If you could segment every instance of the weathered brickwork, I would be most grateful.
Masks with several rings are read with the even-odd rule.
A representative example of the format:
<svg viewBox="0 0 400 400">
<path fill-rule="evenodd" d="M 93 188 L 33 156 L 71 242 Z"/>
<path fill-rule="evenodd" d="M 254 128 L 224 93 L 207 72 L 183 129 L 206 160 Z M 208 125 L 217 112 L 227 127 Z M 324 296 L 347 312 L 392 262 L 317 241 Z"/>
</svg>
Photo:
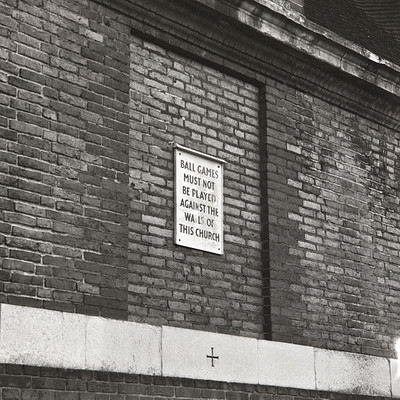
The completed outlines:
<svg viewBox="0 0 400 400">
<path fill-rule="evenodd" d="M 232 400 L 349 400 L 361 399 L 359 396 L 316 391 L 265 386 L 236 384 L 213 381 L 196 381 L 188 379 L 170 378 L 110 373 L 98 371 L 89 371 L 69 370 L 8 365 L 1 364 L 0 369 L 0 393 L 3 400 L 134 400 L 141 399 L 145 400 L 166 399 L 209 399 Z M 384 397 L 378 397 L 362 396 L 362 400 L 388 400 Z"/>
<path fill-rule="evenodd" d="M 399 327 L 399 290 L 400 210 L 399 193 L 400 171 L 400 133 L 396 128 L 377 123 L 313 96 L 270 80 L 266 90 L 268 158 L 268 179 L 269 231 L 271 327 L 272 339 L 293 341 L 327 348 L 380 355 L 393 355 L 393 347 Z"/>
<path fill-rule="evenodd" d="M 262 305 L 262 276 L 260 238 L 260 201 L 258 114 L 258 88 L 211 68 L 140 39 L 132 38 L 131 54 L 130 197 L 130 228 L 129 307 L 131 320 L 168 324 L 254 336 L 263 335 Z M 224 255 L 214 255 L 201 251 L 175 246 L 173 240 L 174 203 L 173 190 L 174 180 L 173 147 L 174 142 L 220 158 L 227 162 L 224 172 Z"/>
<path fill-rule="evenodd" d="M 0 301 L 156 324 L 165 324 L 392 357 L 399 327 L 400 203 L 399 199 L 400 163 L 399 102 L 392 101 L 395 96 L 331 71 L 324 64 L 249 31 L 208 8 L 207 14 L 189 20 L 179 7 L 189 7 L 187 2 L 172 2 L 164 22 L 154 17 L 161 2 L 132 1 L 132 9 L 119 12 L 87 0 L 2 0 L 0 13 Z M 222 256 L 177 246 L 173 242 L 174 200 L 174 142 L 225 160 L 224 201 L 225 252 Z M 278 3 L 301 10 L 302 0 Z"/>
<path fill-rule="evenodd" d="M 0 90 L 1 94 L 0 143 L 0 229 L 1 301 L 73 312 L 87 313 L 126 319 L 127 311 L 126 292 L 127 284 L 128 144 L 129 115 L 128 111 L 129 87 L 129 30 L 116 20 L 116 16 L 93 3 L 85 1 L 26 1 L 6 0 L 1 2 L 0 35 Z"/>
</svg>

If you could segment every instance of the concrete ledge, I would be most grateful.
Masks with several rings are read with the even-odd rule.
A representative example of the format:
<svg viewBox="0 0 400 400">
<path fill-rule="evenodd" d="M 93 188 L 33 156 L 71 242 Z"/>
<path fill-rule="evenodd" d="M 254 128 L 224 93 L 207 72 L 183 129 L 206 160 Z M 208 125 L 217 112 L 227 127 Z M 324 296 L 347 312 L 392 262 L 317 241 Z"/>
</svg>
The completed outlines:
<svg viewBox="0 0 400 400">
<path fill-rule="evenodd" d="M 255 384 L 334 392 L 368 396 L 380 396 L 400 398 L 400 364 L 398 360 L 314 348 L 310 347 L 172 327 L 159 327 L 135 323 L 5 304 L 0 304 L 0 363 L 17 364 L 75 369 L 98 370 L 115 372 Z"/>
<path fill-rule="evenodd" d="M 162 340 L 163 375 L 167 376 L 230 382 L 242 382 L 258 384 L 257 364 L 257 340 L 253 339 L 215 333 L 168 327 L 163 327 Z"/>
<path fill-rule="evenodd" d="M 316 390 L 316 384 L 314 362 L 314 350 L 312 347 L 268 341 L 259 340 L 258 343 L 258 357 L 259 379 L 259 384 L 284 387 L 294 387 L 303 389 Z"/>
<path fill-rule="evenodd" d="M 87 317 L 76 314 L 68 314 L 46 310 L 1 304 L 0 339 L 0 361 L 4 363 L 69 368 L 82 368 L 85 364 L 85 336 Z"/>
<path fill-rule="evenodd" d="M 394 359 L 390 359 L 390 366 L 391 380 L 392 396 L 395 398 L 400 398 L 400 360 Z"/>
<path fill-rule="evenodd" d="M 161 375 L 161 328 L 148 325 L 88 316 L 5 304 L 1 304 L 0 321 L 0 362 L 4 363 L 76 369 L 85 369 L 144 374 L 151 375 Z"/>
<path fill-rule="evenodd" d="M 391 382 L 389 362 L 388 359 L 357 354 L 319 349 L 315 349 L 315 356 L 316 384 L 318 390 L 368 395 L 371 396 L 391 396 Z"/>
<path fill-rule="evenodd" d="M 86 342 L 86 360 L 85 369 L 100 370 L 149 375 L 161 375 L 161 328 L 148 325 L 124 321 L 119 321 L 95 317 L 87 317 Z"/>
</svg>

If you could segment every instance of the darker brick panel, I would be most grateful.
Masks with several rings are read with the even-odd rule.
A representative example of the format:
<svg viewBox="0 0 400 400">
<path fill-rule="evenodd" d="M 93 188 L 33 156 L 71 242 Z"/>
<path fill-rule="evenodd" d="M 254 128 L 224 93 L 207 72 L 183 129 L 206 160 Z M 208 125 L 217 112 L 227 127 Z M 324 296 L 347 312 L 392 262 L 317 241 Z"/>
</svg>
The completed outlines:
<svg viewBox="0 0 400 400">
<path fill-rule="evenodd" d="M 352 400 L 389 400 L 389 398 L 351 395 L 277 387 L 195 380 L 102 372 L 43 368 L 1 364 L 0 369 L 0 392 L 2 399 L 13 400 L 36 400 L 40 399 L 57 400 L 93 400 L 97 399 L 132 400 L 139 397 L 145 400 L 169 398 L 174 399 L 204 399 L 211 398 L 223 400 Z"/>
</svg>

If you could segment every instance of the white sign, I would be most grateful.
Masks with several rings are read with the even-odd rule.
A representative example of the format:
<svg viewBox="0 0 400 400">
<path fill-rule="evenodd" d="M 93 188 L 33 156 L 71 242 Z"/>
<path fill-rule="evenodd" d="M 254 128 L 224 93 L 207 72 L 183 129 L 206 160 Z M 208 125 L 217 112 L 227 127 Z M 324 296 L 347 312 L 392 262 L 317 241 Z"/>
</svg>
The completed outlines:
<svg viewBox="0 0 400 400">
<path fill-rule="evenodd" d="M 223 165 L 224 161 L 181 146 L 175 145 L 175 244 L 218 254 L 223 254 Z"/>
</svg>

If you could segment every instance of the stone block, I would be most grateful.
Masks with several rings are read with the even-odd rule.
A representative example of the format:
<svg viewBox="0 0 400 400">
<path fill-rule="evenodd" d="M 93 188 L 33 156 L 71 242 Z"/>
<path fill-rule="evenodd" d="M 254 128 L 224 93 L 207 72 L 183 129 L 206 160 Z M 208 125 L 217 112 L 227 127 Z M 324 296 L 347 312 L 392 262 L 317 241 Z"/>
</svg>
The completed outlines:
<svg viewBox="0 0 400 400">
<path fill-rule="evenodd" d="M 162 327 L 162 340 L 163 376 L 167 376 L 219 381 L 249 383 L 256 384 L 258 380 L 257 365 L 257 340 L 243 337 L 199 331 L 168 327 Z"/>
<path fill-rule="evenodd" d="M 389 362 L 390 362 L 390 366 L 391 382 L 392 396 L 395 398 L 400 398 L 400 361 L 397 359 L 390 359 Z"/>
<path fill-rule="evenodd" d="M 315 349 L 315 362 L 317 390 L 347 393 L 352 394 L 374 396 L 391 396 L 391 387 L 389 365 L 389 359 L 358 354 L 319 349 Z"/>
<path fill-rule="evenodd" d="M 258 343 L 258 358 L 259 384 L 265 385 L 287 387 L 293 387 L 311 390 L 315 390 L 316 386 L 315 381 L 314 358 L 314 349 L 311 347 L 261 340 Z"/>
<path fill-rule="evenodd" d="M 33 308 L 23 307 L 6 304 L 1 304 L 1 317 L 0 362 L 4 363 L 65 368 L 85 368 L 85 333 L 87 320 L 86 316 Z"/>
<path fill-rule="evenodd" d="M 95 370 L 99 370 L 128 373 L 151 375 L 161 375 L 161 328 L 153 326 L 131 322 L 114 320 L 96 317 L 91 317 L 88 321 L 87 327 L 86 344 L 86 368 Z"/>
</svg>

